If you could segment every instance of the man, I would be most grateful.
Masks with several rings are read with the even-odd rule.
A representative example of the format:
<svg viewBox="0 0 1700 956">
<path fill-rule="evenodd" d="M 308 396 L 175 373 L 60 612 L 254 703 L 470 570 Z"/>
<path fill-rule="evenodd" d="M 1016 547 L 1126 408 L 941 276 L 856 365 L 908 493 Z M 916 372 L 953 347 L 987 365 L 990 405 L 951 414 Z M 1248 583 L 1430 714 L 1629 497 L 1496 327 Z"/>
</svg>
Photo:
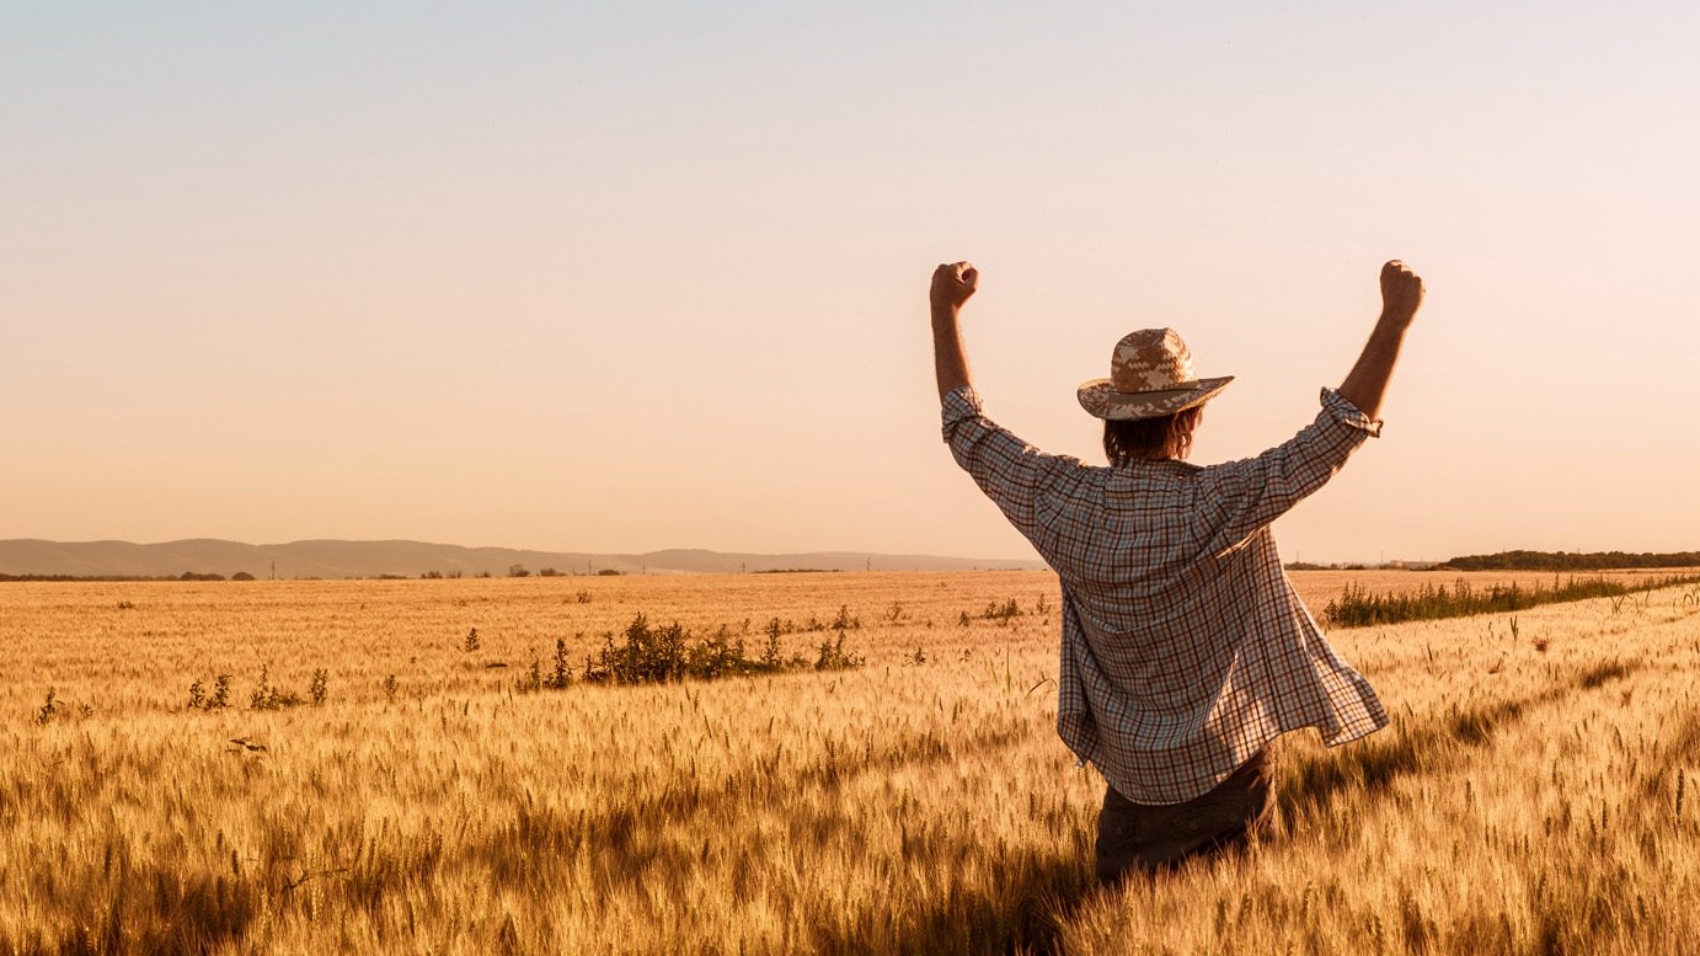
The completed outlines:
<svg viewBox="0 0 1700 956">
<path fill-rule="evenodd" d="M 1357 447 L 1381 430 L 1377 415 L 1405 333 L 1424 298 L 1422 281 L 1394 260 L 1380 271 L 1383 310 L 1360 357 L 1338 390 L 1323 389 L 1319 417 L 1290 440 L 1254 458 L 1202 468 L 1183 462 L 1204 405 L 1233 379 L 1196 377 L 1185 343 L 1170 329 L 1135 331 L 1116 344 L 1109 378 L 1088 381 L 1077 390 L 1082 407 L 1103 421 L 1108 468 L 1041 453 L 985 418 L 970 379 L 959 330 L 959 311 L 977 289 L 978 272 L 966 261 L 937 267 L 930 294 L 944 437 L 957 461 L 1059 575 L 1063 595 L 1058 730 L 1070 750 L 1102 771 L 1108 785 L 1096 842 L 1098 879 L 1108 884 L 1134 869 L 1152 871 L 1240 840 L 1261 822 L 1267 807 L 1266 748 L 1281 734 L 1314 726 L 1330 747 L 1385 727 L 1387 716 L 1370 685 L 1334 652 L 1286 579 L 1269 524 L 1327 481 Z"/>
</svg>

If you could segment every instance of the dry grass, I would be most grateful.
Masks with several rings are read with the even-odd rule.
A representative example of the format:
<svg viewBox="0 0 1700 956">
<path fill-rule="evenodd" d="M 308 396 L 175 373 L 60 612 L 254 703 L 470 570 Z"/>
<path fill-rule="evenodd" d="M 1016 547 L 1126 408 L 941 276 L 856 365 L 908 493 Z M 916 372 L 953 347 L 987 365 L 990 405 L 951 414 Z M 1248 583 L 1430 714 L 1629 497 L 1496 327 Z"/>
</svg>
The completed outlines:
<svg viewBox="0 0 1700 956">
<path fill-rule="evenodd" d="M 1245 855 L 1101 894 L 1089 890 L 1090 836 L 1103 784 L 1074 764 L 1054 734 L 1057 587 L 1049 574 L 975 573 L 314 583 L 5 585 L 0 601 L 0 952 L 1003 952 L 1683 952 L 1698 928 L 1700 732 L 1692 675 L 1700 657 L 1700 606 L 1673 590 L 1616 613 L 1604 601 L 1520 611 L 1518 634 L 1496 616 L 1341 633 L 1334 640 L 1376 683 L 1396 720 L 1387 732 L 1332 753 L 1296 736 L 1281 758 L 1285 833 Z M 864 669 L 652 687 L 515 692 L 524 667 L 566 637 L 577 661 L 638 615 L 760 643 L 768 619 L 794 622 L 785 651 L 809 654 L 842 606 L 861 621 L 846 644 L 869 659 Z M 329 671 L 326 704 L 253 711 L 248 700 L 263 665 L 273 685 L 306 695 L 315 668 Z M 187 710 L 189 683 L 233 674 L 230 709 Z M 1313 609 L 1344 587 L 1315 572 L 1295 576 Z M 49 686 L 62 706 L 37 723 Z M 1021 616 L 985 618 L 1013 597 Z"/>
</svg>

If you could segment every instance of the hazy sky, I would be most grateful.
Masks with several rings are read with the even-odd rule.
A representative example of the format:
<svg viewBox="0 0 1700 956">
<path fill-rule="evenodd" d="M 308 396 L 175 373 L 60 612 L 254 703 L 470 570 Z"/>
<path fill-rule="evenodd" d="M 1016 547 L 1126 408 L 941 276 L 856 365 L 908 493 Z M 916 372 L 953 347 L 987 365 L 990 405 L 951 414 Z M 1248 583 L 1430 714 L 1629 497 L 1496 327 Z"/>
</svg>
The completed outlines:
<svg viewBox="0 0 1700 956">
<path fill-rule="evenodd" d="M 0 4 L 0 537 L 278 540 L 388 537 L 587 551 L 847 549 L 1031 557 L 941 445 L 924 292 L 936 262 L 968 257 L 984 270 L 966 325 L 970 358 L 990 415 L 1042 448 L 1101 461 L 1097 424 L 1075 404 L 1075 385 L 1107 373 L 1110 347 L 1127 330 L 1170 324 L 1187 337 L 1201 374 L 1239 377 L 1210 408 L 1193 459 L 1205 463 L 1256 454 L 1312 419 L 1319 386 L 1339 383 L 1372 325 L 1379 263 L 1401 256 L 1426 277 L 1430 291 L 1383 410 L 1387 429 L 1327 488 L 1276 526 L 1288 560 L 1428 557 L 1511 549 L 1700 549 L 1700 68 L 1700 12 L 1691 4 L 836 4 L 720 3 Z"/>
</svg>

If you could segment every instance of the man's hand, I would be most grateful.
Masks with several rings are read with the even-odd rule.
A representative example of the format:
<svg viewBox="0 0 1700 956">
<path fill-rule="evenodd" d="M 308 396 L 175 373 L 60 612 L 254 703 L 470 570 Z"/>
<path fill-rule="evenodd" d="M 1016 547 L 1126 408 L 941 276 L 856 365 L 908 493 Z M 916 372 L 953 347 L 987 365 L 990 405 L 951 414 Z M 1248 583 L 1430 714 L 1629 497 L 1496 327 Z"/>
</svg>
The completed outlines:
<svg viewBox="0 0 1700 956">
<path fill-rule="evenodd" d="M 959 309 L 977 290 L 978 271 L 967 261 L 939 265 L 933 275 L 930 292 L 937 383 L 941 401 L 955 388 L 971 385 L 965 352 L 961 340 L 958 318 Z"/>
<path fill-rule="evenodd" d="M 938 266 L 933 275 L 930 293 L 930 303 L 935 312 L 941 309 L 956 311 L 974 294 L 977 288 L 978 273 L 971 263 L 963 261 Z"/>
<path fill-rule="evenodd" d="M 1409 325 L 1421 305 L 1425 291 L 1422 279 L 1400 260 L 1393 260 L 1384 264 L 1380 276 L 1380 283 L 1384 305 L 1382 316 L 1403 326 Z"/>
</svg>

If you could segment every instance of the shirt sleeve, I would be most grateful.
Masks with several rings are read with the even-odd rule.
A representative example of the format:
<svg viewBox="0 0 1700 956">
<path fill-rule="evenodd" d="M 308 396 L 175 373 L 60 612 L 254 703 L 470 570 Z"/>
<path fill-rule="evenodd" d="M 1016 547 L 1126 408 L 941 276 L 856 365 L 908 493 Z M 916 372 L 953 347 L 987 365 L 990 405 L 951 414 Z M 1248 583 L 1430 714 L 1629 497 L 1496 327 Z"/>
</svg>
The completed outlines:
<svg viewBox="0 0 1700 956">
<path fill-rule="evenodd" d="M 1211 551 L 1220 555 L 1236 548 L 1330 480 L 1349 456 L 1370 437 L 1379 437 L 1382 421 L 1373 420 L 1333 389 L 1321 391 L 1322 409 L 1315 420 L 1286 442 L 1252 458 L 1205 468 L 1200 472 L 1200 512 L 1208 518 Z"/>
<path fill-rule="evenodd" d="M 984 417 L 981 399 L 970 386 L 961 386 L 946 395 L 942 405 L 943 436 L 958 464 L 966 471 L 1009 520 L 1031 542 L 1035 537 L 1035 501 L 1041 496 L 1052 491 L 1082 464 L 1075 458 L 1045 454 Z"/>
</svg>

